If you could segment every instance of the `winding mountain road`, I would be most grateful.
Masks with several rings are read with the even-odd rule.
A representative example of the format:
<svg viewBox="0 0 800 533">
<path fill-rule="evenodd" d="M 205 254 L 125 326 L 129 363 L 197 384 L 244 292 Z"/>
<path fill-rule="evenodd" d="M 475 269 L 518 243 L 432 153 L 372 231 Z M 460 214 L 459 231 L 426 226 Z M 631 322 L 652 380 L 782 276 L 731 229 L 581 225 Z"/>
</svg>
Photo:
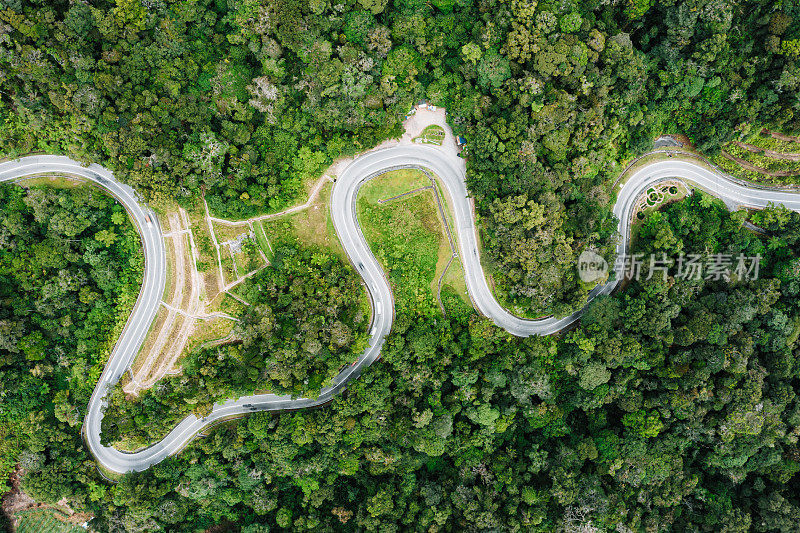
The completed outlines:
<svg viewBox="0 0 800 533">
<path fill-rule="evenodd" d="M 69 174 L 93 181 L 107 190 L 126 207 L 141 236 L 145 255 L 145 272 L 141 293 L 123 332 L 94 390 L 83 425 L 83 434 L 91 452 L 102 466 L 113 472 L 141 471 L 178 452 L 203 429 L 226 418 L 258 410 L 298 409 L 324 404 L 345 389 L 347 384 L 378 358 L 385 339 L 391 330 L 394 314 L 393 295 L 382 268 L 367 245 L 356 216 L 356 199 L 360 186 L 366 181 L 389 170 L 401 168 L 426 168 L 437 176 L 447 192 L 456 223 L 456 232 L 468 290 L 478 310 L 515 336 L 546 335 L 556 333 L 577 320 L 582 311 L 561 319 L 526 320 L 513 315 L 499 305 L 489 289 L 479 258 L 478 237 L 465 183 L 465 162 L 435 147 L 411 145 L 375 150 L 356 159 L 341 172 L 331 194 L 330 207 L 336 232 L 354 267 L 366 285 L 373 309 L 373 316 L 368 347 L 354 365 L 345 367 L 315 399 L 265 394 L 248 396 L 216 404 L 206 418 L 186 417 L 160 442 L 134 453 L 126 453 L 101 444 L 100 435 L 106 393 L 116 384 L 135 358 L 154 318 L 164 289 L 166 269 L 164 244 L 156 217 L 140 204 L 131 188 L 116 181 L 110 172 L 96 165 L 85 167 L 63 156 L 32 156 L 0 164 L 0 182 L 41 174 Z M 781 204 L 800 213 L 800 194 L 744 187 L 723 175 L 692 162 L 675 158 L 649 164 L 632 173 L 619 191 L 613 213 L 618 217 L 620 240 L 616 249 L 619 255 L 627 251 L 632 216 L 636 201 L 650 186 L 667 179 L 679 179 L 695 185 L 717 196 L 733 207 L 763 208 L 770 204 Z M 617 282 L 609 282 L 591 290 L 590 299 L 613 291 Z"/>
</svg>

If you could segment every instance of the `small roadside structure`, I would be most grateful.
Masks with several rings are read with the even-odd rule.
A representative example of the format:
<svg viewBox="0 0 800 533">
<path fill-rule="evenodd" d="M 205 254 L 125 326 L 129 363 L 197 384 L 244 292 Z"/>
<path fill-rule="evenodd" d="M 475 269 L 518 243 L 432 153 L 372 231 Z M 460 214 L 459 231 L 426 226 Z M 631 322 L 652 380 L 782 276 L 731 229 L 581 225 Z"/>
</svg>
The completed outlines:
<svg viewBox="0 0 800 533">
<path fill-rule="evenodd" d="M 462 136 L 458 135 L 456 139 L 456 143 L 459 148 L 465 147 L 466 143 L 466 139 Z"/>
</svg>

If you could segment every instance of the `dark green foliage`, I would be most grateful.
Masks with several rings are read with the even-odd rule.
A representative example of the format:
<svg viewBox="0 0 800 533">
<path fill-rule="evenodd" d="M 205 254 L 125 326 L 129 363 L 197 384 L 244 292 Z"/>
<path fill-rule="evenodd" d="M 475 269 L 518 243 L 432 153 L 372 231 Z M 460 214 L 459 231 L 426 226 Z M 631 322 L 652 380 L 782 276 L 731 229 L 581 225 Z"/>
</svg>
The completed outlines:
<svg viewBox="0 0 800 533">
<path fill-rule="evenodd" d="M 800 510 L 797 494 L 800 460 L 795 433 L 800 420 L 798 399 L 800 302 L 797 298 L 797 253 L 787 246 L 764 246 L 774 238 L 793 243 L 800 235 L 800 216 L 780 210 L 766 210 L 755 219 L 773 233 L 763 238 L 741 227 L 743 218 L 699 193 L 650 216 L 641 230 L 633 252 L 661 251 L 658 227 L 671 232 L 674 248 L 689 252 L 763 254 L 760 280 L 652 280 L 633 281 L 623 293 L 594 301 L 578 328 L 559 337 L 514 339 L 476 315 L 429 316 L 401 303 L 380 362 L 372 366 L 342 395 L 323 408 L 283 414 L 256 413 L 243 422 L 224 427 L 146 473 L 128 476 L 112 490 L 116 502 L 125 502 L 114 515 L 99 509 L 98 528 L 131 527 L 134 516 L 150 529 L 170 524 L 153 503 L 166 494 L 189 524 L 208 524 L 224 517 L 259 532 L 266 524 L 299 530 L 344 529 L 477 529 L 547 531 L 595 527 L 626 530 L 790 531 Z"/>
<path fill-rule="evenodd" d="M 611 186 L 626 160 L 650 148 L 659 133 L 684 133 L 711 155 L 724 142 L 768 127 L 787 132 L 798 129 L 800 13 L 797 2 L 727 1 L 528 2 L 513 0 L 307 0 L 90 3 L 4 0 L 0 17 L 0 146 L 6 156 L 43 149 L 105 164 L 152 199 L 181 198 L 204 191 L 212 211 L 236 218 L 285 206 L 334 159 L 398 134 L 399 119 L 422 97 L 447 108 L 451 126 L 468 140 L 468 175 L 496 285 L 512 304 L 531 315 L 564 314 L 582 304 L 589 289 L 575 277 L 576 256 L 586 247 L 608 248 L 614 232 Z M 637 245 L 640 251 L 762 253 L 762 279 L 734 283 L 649 280 L 593 304 L 580 327 L 557 338 L 513 339 L 472 314 L 452 313 L 446 317 L 401 307 L 380 361 L 326 408 L 278 415 L 260 414 L 227 426 L 145 473 L 126 476 L 116 486 L 100 483 L 68 423 L 71 406 L 84 407 L 100 362 L 81 356 L 80 343 L 106 342 L 109 335 L 77 339 L 77 333 L 107 321 L 106 313 L 67 327 L 34 310 L 21 321 L 34 330 L 2 332 L 13 344 L 13 375 L 1 382 L 36 407 L 3 398 L 3 412 L 26 413 L 23 440 L 11 429 L 14 456 L 27 468 L 26 486 L 35 496 L 90 508 L 101 531 L 197 530 L 232 522 L 249 532 L 273 530 L 485 530 L 793 531 L 800 520 L 798 367 L 800 327 L 800 217 L 773 209 L 752 218 L 769 233 L 762 238 L 740 229 L 742 219 L 698 195 L 644 221 Z M 160 436 L 184 413 L 266 381 L 297 392 L 299 375 L 270 376 L 265 354 L 284 349 L 303 355 L 300 340 L 267 331 L 221 351 L 203 349 L 189 359 L 185 377 L 166 381 L 115 419 L 123 400 L 115 396 L 107 434 L 144 442 Z M 296 312 L 324 340 L 334 334 L 283 297 L 297 286 L 274 276 L 262 282 L 274 292 L 243 323 L 254 332 L 264 317 Z M 311 372 L 309 387 L 358 350 L 322 346 L 326 361 L 291 360 Z M 51 236 L 45 253 L 28 252 L 52 274 L 68 249 Z M 53 217 L 54 233 L 80 232 L 80 220 Z M 112 283 L 98 271 L 93 291 L 112 308 L 105 291 Z M 301 289 L 298 297 L 322 305 L 327 297 Z M 66 388 L 71 391 L 52 407 L 41 399 Z M 32 309 L 24 302 L 1 307 L 5 314 Z M 25 227 L 4 209 L 6 229 Z M 68 377 L 75 366 L 83 384 L 76 391 Z M 91 242 L 117 247 L 107 232 Z M 22 391 L 33 370 L 46 376 Z M 307 283 L 330 279 L 322 266 Z M 61 348 L 67 360 L 64 370 L 54 358 Z"/>
<path fill-rule="evenodd" d="M 103 441 L 112 443 L 123 438 L 140 445 L 150 443 L 154 435 L 164 435 L 182 418 L 192 412 L 200 416 L 207 414 L 216 401 L 261 391 L 308 397 L 318 397 L 321 387 L 345 365 L 353 362 L 366 347 L 368 310 L 362 308 L 362 288 L 355 274 L 336 257 L 325 253 L 282 246 L 276 250 L 272 265 L 257 274 L 247 284 L 243 295 L 250 304 L 244 310 L 234 331 L 234 343 L 216 347 L 201 348 L 191 353 L 183 363 L 181 377 L 163 379 L 155 388 L 144 392 L 137 401 L 130 401 L 118 386 L 114 391 L 103 425 Z"/>
<path fill-rule="evenodd" d="M 25 489 L 37 498 L 54 501 L 72 493 L 73 489 L 64 474 L 77 475 L 90 485 L 98 482 L 99 476 L 88 474 L 80 465 L 87 457 L 81 443 L 79 428 L 92 391 L 114 343 L 130 313 L 141 285 L 142 259 L 139 240 L 122 207 L 100 191 L 88 186 L 68 191 L 42 187 L 28 189 L 4 184 L 0 189 L 0 399 L 0 472 L 5 477 L 16 460 L 26 473 Z"/>
<path fill-rule="evenodd" d="M 664 132 L 684 133 L 711 155 L 728 139 L 743 137 L 763 125 L 784 130 L 796 129 L 800 13 L 791 1 L 776 6 L 758 1 L 694 0 L 689 2 L 553 3 L 489 0 L 388 1 L 384 0 L 223 2 L 125 2 L 113 7 L 33 0 L 14 4 L 2 14 L 0 117 L 0 146 L 7 155 L 43 149 L 103 163 L 151 199 L 184 198 L 204 191 L 213 212 L 236 219 L 279 209 L 297 200 L 304 180 L 318 176 L 336 158 L 366 148 L 400 132 L 399 121 L 421 96 L 447 108 L 452 126 L 469 140 L 469 184 L 487 229 L 487 254 L 494 265 L 495 283 L 511 305 L 528 315 L 565 314 L 580 306 L 589 289 L 573 276 L 572 266 L 584 246 L 604 247 L 613 231 L 608 190 L 625 160 L 652 147 L 653 138 Z M 502 231 L 508 220 L 492 207 L 522 196 L 565 218 L 542 231 Z"/>
</svg>

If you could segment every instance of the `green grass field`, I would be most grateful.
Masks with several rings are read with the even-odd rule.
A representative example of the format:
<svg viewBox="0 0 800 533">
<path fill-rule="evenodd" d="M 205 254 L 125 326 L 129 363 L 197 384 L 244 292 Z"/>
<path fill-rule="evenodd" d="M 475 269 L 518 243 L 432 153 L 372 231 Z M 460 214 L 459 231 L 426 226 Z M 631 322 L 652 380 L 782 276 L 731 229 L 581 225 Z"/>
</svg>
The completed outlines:
<svg viewBox="0 0 800 533">
<path fill-rule="evenodd" d="M 253 224 L 255 234 L 258 245 L 269 261 L 272 261 L 274 257 L 274 251 L 271 246 L 265 232 L 263 224 L 259 221 L 255 221 Z"/>
<path fill-rule="evenodd" d="M 284 244 L 296 246 L 301 245 L 318 247 L 337 255 L 347 263 L 347 257 L 336 236 L 329 212 L 328 202 L 332 188 L 331 184 L 326 184 L 320 191 L 319 195 L 314 203 L 306 209 L 290 214 L 266 220 L 260 222 L 265 238 L 271 247 L 269 258 L 274 254 L 274 250 Z"/>
<path fill-rule="evenodd" d="M 83 180 L 75 178 L 63 176 L 36 176 L 38 177 L 20 179 L 17 183 L 22 186 L 27 188 L 45 186 L 64 189 L 72 189 L 87 186 L 93 186 L 92 184 Z"/>
<path fill-rule="evenodd" d="M 429 125 L 421 132 L 420 136 L 413 138 L 412 142 L 424 144 L 442 145 L 445 137 L 445 131 L 441 126 L 435 125 Z"/>
<path fill-rule="evenodd" d="M 360 223 L 371 249 L 387 271 L 394 290 L 398 307 L 407 306 L 437 312 L 439 308 L 437 297 L 438 289 L 438 280 L 451 255 L 450 247 L 435 203 L 432 189 L 424 190 L 384 203 L 378 201 L 430 184 L 430 180 L 422 172 L 415 170 L 402 170 L 388 173 L 373 179 L 362 186 L 357 203 L 357 211 Z M 443 293 L 459 296 L 463 305 L 468 299 L 459 262 L 454 260 L 443 282 Z"/>
</svg>

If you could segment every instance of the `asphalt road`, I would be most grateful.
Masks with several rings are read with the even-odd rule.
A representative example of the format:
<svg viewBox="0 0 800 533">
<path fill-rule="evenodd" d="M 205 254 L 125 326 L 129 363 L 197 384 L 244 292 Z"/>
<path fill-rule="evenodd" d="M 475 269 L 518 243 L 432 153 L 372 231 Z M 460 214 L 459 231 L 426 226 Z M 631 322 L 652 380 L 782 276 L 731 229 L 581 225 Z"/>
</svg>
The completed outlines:
<svg viewBox="0 0 800 533">
<path fill-rule="evenodd" d="M 130 188 L 115 181 L 109 171 L 97 166 L 86 167 L 61 156 L 34 156 L 0 164 L 0 182 L 31 175 L 56 172 L 76 175 L 94 181 L 111 192 L 127 209 L 141 234 L 145 252 L 145 279 L 135 308 L 94 391 L 83 426 L 85 441 L 101 466 L 114 472 L 141 471 L 179 451 L 203 429 L 224 419 L 258 410 L 300 409 L 326 403 L 339 393 L 368 366 L 378 358 L 386 336 L 390 332 L 394 315 L 394 299 L 382 268 L 370 250 L 358 224 L 355 207 L 358 190 L 365 181 L 388 170 L 413 167 L 427 168 L 437 175 L 448 194 L 448 202 L 454 213 L 459 249 L 469 293 L 477 309 L 501 327 L 518 336 L 553 334 L 576 321 L 582 312 L 560 319 L 525 320 L 513 315 L 499 305 L 489 289 L 479 258 L 478 240 L 471 203 L 466 190 L 464 161 L 428 146 L 399 146 L 370 152 L 352 162 L 341 174 L 334 186 L 330 201 L 334 227 L 354 267 L 366 285 L 373 309 L 369 346 L 353 365 L 346 367 L 316 399 L 300 398 L 270 394 L 248 396 L 216 404 L 210 415 L 201 419 L 192 415 L 184 419 L 161 441 L 137 453 L 125 453 L 100 444 L 100 432 L 105 393 L 115 385 L 136 356 L 157 310 L 164 288 L 166 268 L 163 242 L 155 217 L 151 214 L 152 225 L 145 218 L 149 211 L 141 206 Z M 744 187 L 695 163 L 675 159 L 653 163 L 633 173 L 620 190 L 614 212 L 619 221 L 620 240 L 616 252 L 626 253 L 632 214 L 637 198 L 652 185 L 666 179 L 677 179 L 699 186 L 721 198 L 730 206 L 762 208 L 773 202 L 800 212 L 800 194 Z M 590 294 L 590 299 L 613 291 L 617 282 L 597 286 Z"/>
</svg>

